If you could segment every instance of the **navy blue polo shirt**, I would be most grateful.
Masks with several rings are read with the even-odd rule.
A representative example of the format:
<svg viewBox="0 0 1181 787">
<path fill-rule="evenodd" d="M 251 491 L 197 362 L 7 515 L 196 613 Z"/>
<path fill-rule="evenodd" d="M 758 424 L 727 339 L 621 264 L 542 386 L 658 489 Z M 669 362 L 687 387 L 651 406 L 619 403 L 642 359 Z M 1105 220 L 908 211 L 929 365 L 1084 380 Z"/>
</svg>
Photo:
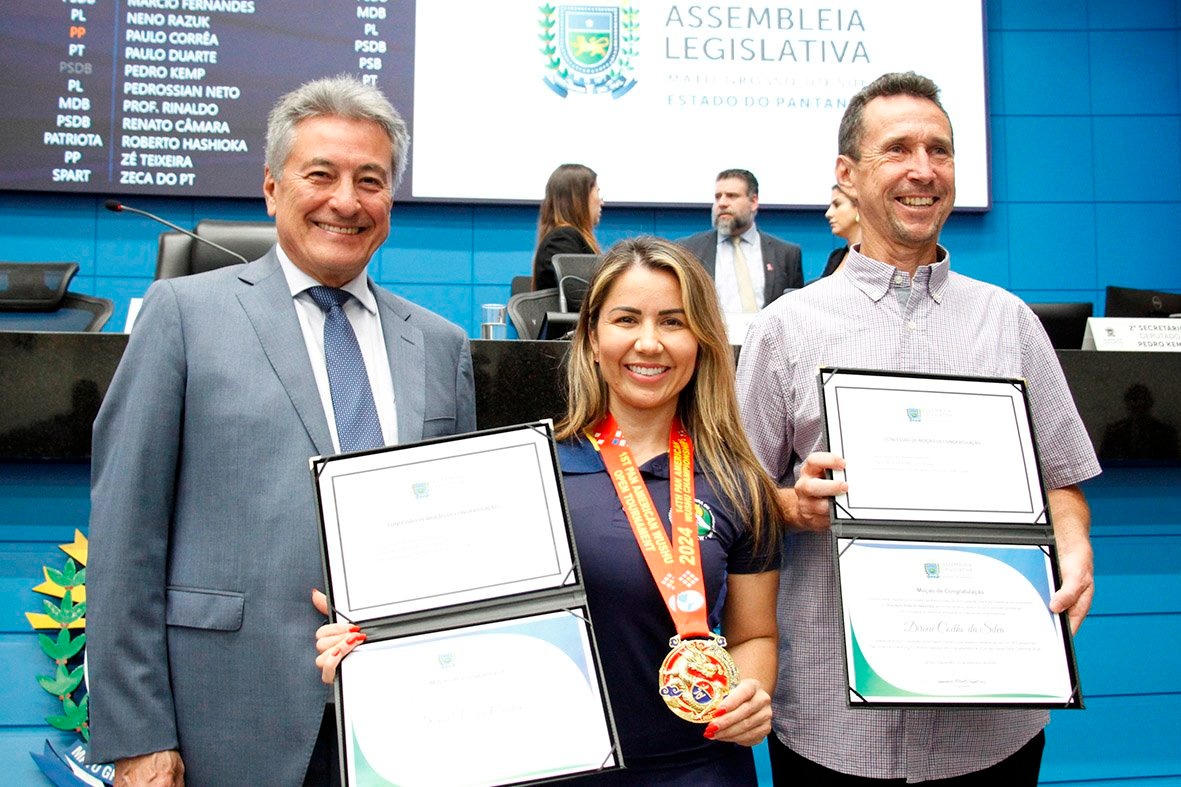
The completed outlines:
<svg viewBox="0 0 1181 787">
<path fill-rule="evenodd" d="M 599 453 L 584 439 L 557 444 L 559 461 L 596 639 L 625 761 L 629 767 L 698 763 L 733 751 L 735 744 L 709 741 L 702 736 L 705 726 L 680 719 L 669 710 L 658 692 L 658 671 L 669 650 L 668 640 L 676 634 L 672 618 L 654 582 Z M 778 568 L 778 557 L 768 563 L 753 551 L 753 543 L 745 526 L 721 503 L 707 477 L 695 467 L 695 494 L 698 504 L 698 529 L 705 574 L 704 578 L 711 628 L 719 627 L 726 573 L 757 573 Z M 670 531 L 669 463 L 667 454 L 655 457 L 639 468 L 657 510 L 662 514 L 666 531 Z"/>
</svg>

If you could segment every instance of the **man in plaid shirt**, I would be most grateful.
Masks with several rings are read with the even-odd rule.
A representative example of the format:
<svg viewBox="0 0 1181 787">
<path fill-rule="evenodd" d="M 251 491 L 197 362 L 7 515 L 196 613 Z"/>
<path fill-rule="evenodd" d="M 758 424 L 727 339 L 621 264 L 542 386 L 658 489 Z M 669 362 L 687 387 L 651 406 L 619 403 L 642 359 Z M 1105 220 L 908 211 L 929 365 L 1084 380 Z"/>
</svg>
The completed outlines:
<svg viewBox="0 0 1181 787">
<path fill-rule="evenodd" d="M 1050 343 L 1038 320 L 1021 300 L 999 288 L 950 272 L 950 253 L 937 242 L 955 197 L 953 133 L 934 82 L 909 72 L 883 75 L 851 99 L 840 126 L 836 181 L 858 204 L 864 240 L 850 251 L 844 270 L 777 300 L 760 314 L 745 340 L 738 367 L 739 399 L 752 447 L 781 487 L 780 496 L 794 533 L 784 557 L 778 607 L 780 658 L 770 750 L 777 785 L 874 785 L 942 780 L 939 785 L 1036 785 L 1049 714 L 1040 710 L 985 708 L 854 709 L 847 707 L 842 662 L 844 645 L 829 532 L 829 498 L 847 490 L 848 484 L 826 479 L 826 471 L 844 467 L 844 458 L 825 451 L 816 373 L 819 366 L 1021 378 L 1027 380 L 1034 425 L 1059 556 L 1063 586 L 1051 598 L 1051 611 L 1066 611 L 1075 630 L 1088 612 L 1093 594 L 1093 556 L 1089 538 L 1089 510 L 1078 484 L 1099 473 L 1099 466 Z"/>
</svg>

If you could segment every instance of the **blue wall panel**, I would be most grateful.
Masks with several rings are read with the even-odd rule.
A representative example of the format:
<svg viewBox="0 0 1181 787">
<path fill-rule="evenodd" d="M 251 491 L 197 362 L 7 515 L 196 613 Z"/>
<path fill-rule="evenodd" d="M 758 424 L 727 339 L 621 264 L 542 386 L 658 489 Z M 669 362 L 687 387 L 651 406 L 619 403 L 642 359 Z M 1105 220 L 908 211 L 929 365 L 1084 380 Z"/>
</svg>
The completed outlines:
<svg viewBox="0 0 1181 787">
<path fill-rule="evenodd" d="M 1088 40 L 1086 32 L 1010 32 L 1004 36 L 1005 69 L 1002 81 L 1005 93 L 1005 112 L 1011 115 L 1085 115 L 1091 111 L 1091 94 L 1088 79 Z"/>
<path fill-rule="evenodd" d="M 1181 151 L 1169 142 L 1178 138 L 1180 127 L 1178 115 L 1159 117 L 1097 117 L 1093 119 L 1095 197 L 1098 202 L 1151 203 L 1181 200 Z"/>
<path fill-rule="evenodd" d="M 1027 0 L 996 0 L 988 3 L 990 26 L 995 26 L 1007 30 L 1049 30 L 1086 29 L 1088 16 L 1088 0 L 1044 0 L 1040 2 L 1027 2 Z"/>
<path fill-rule="evenodd" d="M 67 736 L 42 725 L 35 727 L 18 727 L 4 728 L 0 740 L 0 761 L 4 769 L 3 775 L 6 784 L 27 786 L 32 785 L 49 785 L 30 756 L 30 752 L 41 753 L 46 739 L 50 739 L 57 745 L 67 747 L 73 741 Z"/>
<path fill-rule="evenodd" d="M 1023 237 L 1025 242 L 1012 248 L 1010 287 L 1015 290 L 1028 289 L 1055 289 L 1065 284 L 1061 271 L 1070 270 L 1069 286 L 1084 289 L 1094 289 L 1097 285 L 1095 221 L 1095 211 L 1092 203 L 1013 203 L 1008 206 L 1010 235 Z"/>
<path fill-rule="evenodd" d="M 1181 287 L 1181 267 L 1167 244 L 1177 226 L 1181 226 L 1181 202 L 1167 203 L 1116 203 L 1096 204 L 1096 260 L 1099 285 L 1114 284 L 1149 289 L 1178 291 Z"/>
<path fill-rule="evenodd" d="M 472 282 L 472 208 L 465 206 L 435 206 L 428 210 L 416 206 L 396 206 L 393 215 L 404 220 L 396 225 L 391 222 L 391 240 L 383 249 L 378 272 L 374 275 L 379 281 L 394 283 L 404 282 L 441 283 L 468 285 Z"/>
<path fill-rule="evenodd" d="M 1004 115 L 994 113 L 989 122 L 990 146 L 991 160 L 990 175 L 991 197 L 995 205 L 1009 201 L 1007 139 L 1007 119 Z"/>
<path fill-rule="evenodd" d="M 1081 202 L 1094 200 L 1092 148 L 1092 121 L 1089 117 L 1011 116 L 1006 119 L 1008 196 L 1010 200 L 1024 202 Z"/>
<path fill-rule="evenodd" d="M 1047 729 L 1047 748 L 1040 781 L 1045 784 L 1067 781 L 1089 784 L 1111 784 L 1106 780 L 1119 779 L 1120 786 L 1141 787 L 1140 777 L 1172 777 L 1174 786 L 1181 777 L 1181 749 L 1178 745 L 1178 725 L 1181 720 L 1181 695 L 1088 698 L 1086 710 L 1074 712 L 1061 711 L 1052 713 L 1052 722 Z"/>
<path fill-rule="evenodd" d="M 0 192 L 0 236 L 3 259 L 14 261 L 71 261 L 79 263 L 81 273 L 93 273 L 95 245 L 94 198 L 66 198 L 28 193 Z"/>
<path fill-rule="evenodd" d="M 1134 695 L 1181 694 L 1181 651 L 1175 648 L 1154 649 L 1152 654 L 1147 653 L 1143 636 L 1146 631 L 1152 632 L 1154 640 L 1165 642 L 1181 642 L 1181 613 L 1152 615 L 1104 614 L 1096 613 L 1080 631 L 1076 646 L 1080 659 L 1080 676 L 1087 704 L 1095 697 L 1107 698 Z M 1143 588 L 1151 592 L 1169 592 L 1163 585 L 1164 580 L 1175 581 L 1176 576 L 1164 577 L 1157 577 L 1157 587 Z"/>
<path fill-rule="evenodd" d="M 28 753 L 40 752 L 46 738 L 63 743 L 71 738 L 44 723 L 45 716 L 60 711 L 60 704 L 38 686 L 36 675 L 50 674 L 52 663 L 40 650 L 37 633 L 30 627 L 23 613 L 41 611 L 43 596 L 32 589 L 43 581 L 42 566 L 62 567 L 67 558 L 58 545 L 73 542 L 76 527 L 85 530 L 89 511 L 89 465 L 78 464 L 21 465 L 0 462 L 0 676 L 0 782 L 7 784 L 47 785 Z"/>
<path fill-rule="evenodd" d="M 1123 3 L 1110 0 L 1090 0 L 1088 18 L 1089 26 L 1094 29 L 1128 29 L 1175 28 L 1181 20 L 1181 4 L 1172 4 L 1168 2 L 1133 2 Z"/>
<path fill-rule="evenodd" d="M 1174 30 L 1146 31 L 1095 32 L 1090 35 L 1092 94 L 1095 114 L 1140 114 L 1144 115 L 1175 114 L 1180 111 L 1176 70 L 1178 52 Z"/>
<path fill-rule="evenodd" d="M 949 219 L 941 238 L 951 253 L 953 269 L 962 274 L 1006 288 L 1010 287 L 1010 250 L 1004 240 L 1008 232 L 1008 204 L 998 204 L 988 213 L 955 214 Z"/>
</svg>

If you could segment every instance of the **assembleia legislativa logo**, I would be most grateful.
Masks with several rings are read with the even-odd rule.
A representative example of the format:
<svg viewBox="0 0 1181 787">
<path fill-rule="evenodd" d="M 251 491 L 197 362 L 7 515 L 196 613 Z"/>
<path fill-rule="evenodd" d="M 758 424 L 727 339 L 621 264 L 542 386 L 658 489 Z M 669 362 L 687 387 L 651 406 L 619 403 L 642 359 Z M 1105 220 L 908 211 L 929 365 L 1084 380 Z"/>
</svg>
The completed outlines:
<svg viewBox="0 0 1181 787">
<path fill-rule="evenodd" d="M 562 99 L 572 94 L 605 95 L 617 99 L 626 94 L 637 82 L 632 76 L 639 51 L 639 25 L 638 12 L 629 1 L 613 5 L 585 5 L 555 6 L 548 4 L 539 7 L 541 52 L 545 60 L 544 83 Z"/>
</svg>

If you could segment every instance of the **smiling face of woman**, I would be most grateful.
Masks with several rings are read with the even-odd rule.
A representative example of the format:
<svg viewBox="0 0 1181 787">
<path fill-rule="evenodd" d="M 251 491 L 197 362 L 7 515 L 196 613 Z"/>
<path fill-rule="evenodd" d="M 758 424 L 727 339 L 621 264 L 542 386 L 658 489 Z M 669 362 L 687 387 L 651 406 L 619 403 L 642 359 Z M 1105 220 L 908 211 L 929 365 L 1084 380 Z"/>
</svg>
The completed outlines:
<svg viewBox="0 0 1181 787">
<path fill-rule="evenodd" d="M 678 280 L 671 272 L 635 265 L 618 277 L 606 296 L 590 336 L 593 353 L 607 387 L 609 410 L 621 421 L 639 417 L 662 419 L 670 423 L 675 414 L 680 393 L 691 380 L 696 369 L 698 342 L 687 321 Z"/>
</svg>

